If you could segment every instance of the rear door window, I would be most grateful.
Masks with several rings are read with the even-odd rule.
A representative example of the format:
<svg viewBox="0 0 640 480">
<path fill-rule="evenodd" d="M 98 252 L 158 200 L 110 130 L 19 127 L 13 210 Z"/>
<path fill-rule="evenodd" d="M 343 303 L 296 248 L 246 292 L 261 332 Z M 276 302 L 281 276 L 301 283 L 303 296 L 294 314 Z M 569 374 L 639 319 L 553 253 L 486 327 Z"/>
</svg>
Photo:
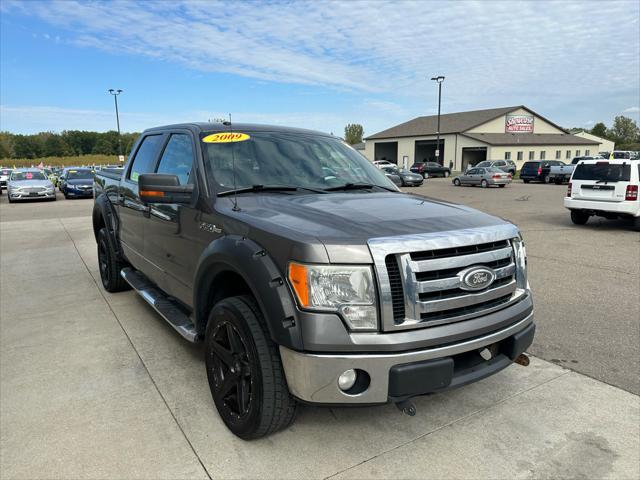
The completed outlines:
<svg viewBox="0 0 640 480">
<path fill-rule="evenodd" d="M 607 182 L 630 181 L 631 165 L 629 164 L 611 164 L 608 162 L 599 162 L 594 164 L 586 164 L 582 163 L 577 166 L 573 175 L 573 180 L 591 180 Z"/>
<path fill-rule="evenodd" d="M 157 157 L 158 151 L 161 145 L 163 136 L 162 134 L 157 134 L 155 135 L 149 135 L 144 138 L 139 148 L 138 149 L 129 174 L 129 179 L 137 184 L 139 174 L 152 173 L 155 167 L 155 161 Z"/>
<path fill-rule="evenodd" d="M 194 154 L 193 145 L 191 138 L 188 134 L 172 134 L 166 146 L 159 163 L 157 173 L 177 175 L 181 185 L 188 185 L 193 163 Z"/>
</svg>

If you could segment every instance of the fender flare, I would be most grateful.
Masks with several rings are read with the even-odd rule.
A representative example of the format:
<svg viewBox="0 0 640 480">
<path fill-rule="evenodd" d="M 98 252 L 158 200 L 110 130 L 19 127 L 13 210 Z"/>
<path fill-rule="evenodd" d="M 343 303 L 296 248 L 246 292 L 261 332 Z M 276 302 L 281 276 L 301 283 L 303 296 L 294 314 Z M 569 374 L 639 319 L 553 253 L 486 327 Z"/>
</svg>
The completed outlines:
<svg viewBox="0 0 640 480">
<path fill-rule="evenodd" d="M 295 303 L 285 277 L 265 249 L 255 242 L 244 237 L 233 235 L 227 235 L 214 240 L 202 253 L 198 262 L 194 279 L 193 300 L 195 325 L 199 333 L 204 334 L 211 305 L 209 303 L 216 279 L 220 274 L 229 272 L 239 275 L 250 289 L 264 315 L 271 338 L 276 344 L 297 350 L 302 350 L 302 338 Z"/>
<path fill-rule="evenodd" d="M 119 224 L 117 214 L 112 204 L 105 194 L 100 194 L 95 200 L 92 215 L 92 219 L 94 234 L 97 242 L 98 238 L 99 227 L 102 223 L 108 229 L 108 240 L 121 261 L 125 259 L 118 238 L 118 228 Z"/>
</svg>

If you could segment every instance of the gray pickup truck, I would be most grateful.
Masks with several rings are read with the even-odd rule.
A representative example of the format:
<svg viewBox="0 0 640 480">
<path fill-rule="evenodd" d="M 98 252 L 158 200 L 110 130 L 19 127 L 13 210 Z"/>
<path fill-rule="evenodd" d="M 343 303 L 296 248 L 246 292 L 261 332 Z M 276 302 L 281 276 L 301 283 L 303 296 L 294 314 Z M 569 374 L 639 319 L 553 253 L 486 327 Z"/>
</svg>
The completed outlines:
<svg viewBox="0 0 640 480">
<path fill-rule="evenodd" d="M 527 365 L 526 351 L 534 337 L 532 295 L 526 277 L 526 253 L 521 235 L 513 224 L 470 208 L 399 191 L 376 167 L 338 138 L 317 132 L 279 127 L 204 123 L 174 125 L 147 130 L 139 137 L 122 172 L 104 171 L 96 172 L 93 223 L 103 287 L 111 293 L 133 287 L 188 342 L 205 342 L 205 364 L 213 400 L 223 421 L 233 433 L 245 439 L 262 437 L 290 425 L 300 402 L 322 405 L 368 405 L 395 402 L 404 413 L 415 414 L 412 397 L 458 387 L 494 374 L 514 362 Z"/>
</svg>

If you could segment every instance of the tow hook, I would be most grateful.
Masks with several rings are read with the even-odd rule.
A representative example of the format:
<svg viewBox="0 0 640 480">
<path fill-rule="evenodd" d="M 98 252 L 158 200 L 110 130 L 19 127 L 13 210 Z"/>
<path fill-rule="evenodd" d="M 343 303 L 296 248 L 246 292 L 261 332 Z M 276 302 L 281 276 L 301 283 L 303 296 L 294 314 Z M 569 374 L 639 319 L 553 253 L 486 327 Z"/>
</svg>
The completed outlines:
<svg viewBox="0 0 640 480">
<path fill-rule="evenodd" d="M 527 366 L 530 364 L 530 360 L 528 356 L 526 354 L 522 353 L 515 359 L 515 363 L 516 363 L 523 366 Z"/>
<path fill-rule="evenodd" d="M 405 400 L 395 403 L 396 407 L 403 413 L 409 416 L 415 416 L 416 412 L 416 408 L 414 404 L 409 400 Z"/>
</svg>

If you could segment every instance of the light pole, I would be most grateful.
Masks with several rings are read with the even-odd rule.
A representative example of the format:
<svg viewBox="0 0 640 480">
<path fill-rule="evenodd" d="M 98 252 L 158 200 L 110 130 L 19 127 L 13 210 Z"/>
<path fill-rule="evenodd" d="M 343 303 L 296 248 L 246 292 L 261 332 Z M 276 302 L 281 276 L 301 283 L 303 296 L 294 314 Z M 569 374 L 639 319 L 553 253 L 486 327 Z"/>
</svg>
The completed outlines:
<svg viewBox="0 0 640 480">
<path fill-rule="evenodd" d="M 446 77 L 439 75 L 441 76 L 432 77 L 431 80 L 437 82 L 438 86 L 438 105 L 437 128 L 437 144 L 436 149 L 437 155 L 437 161 L 440 165 L 440 147 L 439 143 L 440 137 L 439 139 L 440 133 L 440 125 L 441 103 L 441 86 L 445 78 Z"/>
<path fill-rule="evenodd" d="M 118 156 L 122 155 L 121 136 L 120 132 L 119 115 L 117 98 L 119 94 L 120 94 L 124 91 L 120 89 L 115 90 L 110 88 L 108 91 L 114 98 L 115 107 L 117 124 L 118 138 Z"/>
</svg>

